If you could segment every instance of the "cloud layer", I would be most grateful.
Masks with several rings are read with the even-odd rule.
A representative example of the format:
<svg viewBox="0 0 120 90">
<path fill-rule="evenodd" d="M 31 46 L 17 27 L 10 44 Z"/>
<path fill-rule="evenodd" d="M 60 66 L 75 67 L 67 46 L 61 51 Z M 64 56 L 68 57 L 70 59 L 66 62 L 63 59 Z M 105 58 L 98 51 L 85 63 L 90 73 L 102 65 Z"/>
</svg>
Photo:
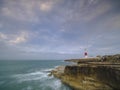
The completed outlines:
<svg viewBox="0 0 120 90">
<path fill-rule="evenodd" d="M 86 47 L 89 53 L 89 56 L 95 56 L 99 54 L 113 54 L 120 53 L 119 49 L 120 47 L 119 37 L 120 31 L 120 10 L 119 12 L 120 5 L 120 1 L 118 0 L 115 1 L 111 0 L 1 0 L 0 3 L 0 59 L 55 59 L 78 58 L 83 57 L 84 50 Z"/>
</svg>

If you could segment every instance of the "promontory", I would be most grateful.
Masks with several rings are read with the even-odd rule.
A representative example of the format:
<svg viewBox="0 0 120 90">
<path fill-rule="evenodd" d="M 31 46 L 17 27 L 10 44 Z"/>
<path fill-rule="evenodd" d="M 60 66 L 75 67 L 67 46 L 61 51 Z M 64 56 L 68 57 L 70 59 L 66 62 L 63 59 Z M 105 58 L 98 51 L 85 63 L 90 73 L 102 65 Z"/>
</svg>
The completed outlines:
<svg viewBox="0 0 120 90">
<path fill-rule="evenodd" d="M 61 66 L 60 66 L 51 71 L 51 75 L 59 79 L 65 84 L 69 86 L 74 90 L 120 90 L 120 54 L 115 54 L 117 55 L 108 55 L 93 57 L 87 58 L 75 59 L 65 60 L 65 61 L 69 62 L 73 62 L 75 63 L 71 65 Z"/>
</svg>

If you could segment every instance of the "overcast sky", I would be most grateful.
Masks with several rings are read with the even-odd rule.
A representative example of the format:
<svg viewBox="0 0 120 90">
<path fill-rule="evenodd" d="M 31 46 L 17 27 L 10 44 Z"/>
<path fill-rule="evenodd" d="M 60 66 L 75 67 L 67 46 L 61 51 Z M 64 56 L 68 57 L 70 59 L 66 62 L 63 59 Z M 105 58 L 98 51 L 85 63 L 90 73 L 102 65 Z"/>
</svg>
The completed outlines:
<svg viewBox="0 0 120 90">
<path fill-rule="evenodd" d="M 16 60 L 21 60 L 28 59 L 26 60 L 35 59 L 41 60 L 46 59 L 57 59 L 78 58 L 83 57 L 84 50 L 87 49 L 89 56 L 92 56 L 108 54 L 115 54 L 120 53 L 120 0 L 0 0 L 0 59 L 3 60 Z"/>
</svg>

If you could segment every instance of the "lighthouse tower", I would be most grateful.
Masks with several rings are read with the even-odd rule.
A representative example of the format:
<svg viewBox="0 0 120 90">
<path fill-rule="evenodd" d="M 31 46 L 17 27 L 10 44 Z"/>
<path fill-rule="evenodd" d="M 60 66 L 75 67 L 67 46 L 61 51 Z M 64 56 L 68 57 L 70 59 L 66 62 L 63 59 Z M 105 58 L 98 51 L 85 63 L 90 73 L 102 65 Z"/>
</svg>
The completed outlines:
<svg viewBox="0 0 120 90">
<path fill-rule="evenodd" d="M 84 57 L 87 58 L 88 56 L 88 54 L 86 49 L 85 48 Z"/>
</svg>

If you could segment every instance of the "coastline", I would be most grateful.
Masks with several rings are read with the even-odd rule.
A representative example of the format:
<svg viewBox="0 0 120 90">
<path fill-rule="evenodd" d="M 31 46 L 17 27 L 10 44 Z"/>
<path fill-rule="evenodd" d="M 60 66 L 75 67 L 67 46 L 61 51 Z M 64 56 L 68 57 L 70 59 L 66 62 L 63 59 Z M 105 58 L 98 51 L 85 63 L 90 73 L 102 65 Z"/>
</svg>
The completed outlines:
<svg viewBox="0 0 120 90">
<path fill-rule="evenodd" d="M 51 71 L 51 75 L 52 75 L 57 78 L 61 80 L 61 81 L 75 90 L 106 90 L 120 90 L 120 85 L 119 87 L 120 81 L 120 54 L 116 54 L 118 55 L 106 55 L 101 57 L 89 58 L 80 59 L 76 59 L 64 60 L 67 61 L 77 63 L 73 65 L 60 66 Z"/>
</svg>

